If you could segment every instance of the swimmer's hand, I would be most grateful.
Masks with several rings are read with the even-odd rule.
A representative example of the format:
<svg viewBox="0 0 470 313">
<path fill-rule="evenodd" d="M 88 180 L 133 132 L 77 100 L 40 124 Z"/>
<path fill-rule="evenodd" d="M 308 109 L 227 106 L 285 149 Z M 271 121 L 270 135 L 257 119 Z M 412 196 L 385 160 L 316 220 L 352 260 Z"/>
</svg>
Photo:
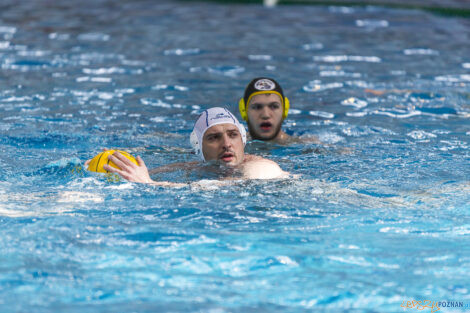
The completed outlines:
<svg viewBox="0 0 470 313">
<path fill-rule="evenodd" d="M 107 158 L 110 160 L 121 169 L 114 168 L 106 164 L 102 166 L 104 169 L 110 172 L 118 174 L 125 179 L 129 181 L 134 182 L 157 185 L 159 186 L 176 187 L 183 187 L 187 184 L 182 184 L 167 182 L 156 182 L 151 179 L 147 168 L 144 162 L 140 156 L 136 158 L 138 165 L 135 164 L 118 152 L 116 152 L 111 155 Z"/>
<path fill-rule="evenodd" d="M 107 164 L 103 165 L 104 169 L 110 172 L 118 174 L 127 180 L 132 182 L 147 183 L 152 183 L 153 181 L 150 177 L 146 166 L 143 160 L 138 155 L 136 159 L 139 165 L 135 164 L 129 160 L 120 153 L 116 152 L 111 155 L 107 158 L 110 160 L 120 168 L 119 169 L 112 167 Z"/>
</svg>

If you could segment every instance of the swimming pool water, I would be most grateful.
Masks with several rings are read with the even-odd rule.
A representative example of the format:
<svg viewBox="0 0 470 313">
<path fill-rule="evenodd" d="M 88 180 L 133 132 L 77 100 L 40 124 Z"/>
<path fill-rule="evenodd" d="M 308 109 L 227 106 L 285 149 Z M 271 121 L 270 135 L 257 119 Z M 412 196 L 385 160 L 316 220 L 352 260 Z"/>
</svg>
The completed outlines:
<svg viewBox="0 0 470 313">
<path fill-rule="evenodd" d="M 420 300 L 470 302 L 469 206 L 470 140 L 470 19 L 440 16 L 420 11 L 369 7 L 281 6 L 269 9 L 256 5 L 221 5 L 210 3 L 166 1 L 15 1 L 5 0 L 0 5 L 0 312 L 399 312 L 403 301 Z M 186 182 L 205 180 L 188 188 L 171 189 L 114 181 L 84 170 L 82 163 L 105 147 L 124 149 L 143 158 L 150 168 L 175 162 L 198 160 L 191 152 L 188 136 L 198 115 L 205 107 L 226 106 L 238 115 L 237 103 L 245 85 L 255 76 L 274 76 L 282 85 L 293 106 L 285 125 L 286 132 L 301 137 L 317 136 L 324 144 L 295 144 L 284 146 L 249 141 L 245 150 L 277 161 L 286 170 L 301 178 L 277 181 L 247 181 L 217 188 L 204 174 L 179 172 L 154 175 L 153 179 Z M 464 308 L 441 308 L 441 312 L 465 312 Z"/>
</svg>

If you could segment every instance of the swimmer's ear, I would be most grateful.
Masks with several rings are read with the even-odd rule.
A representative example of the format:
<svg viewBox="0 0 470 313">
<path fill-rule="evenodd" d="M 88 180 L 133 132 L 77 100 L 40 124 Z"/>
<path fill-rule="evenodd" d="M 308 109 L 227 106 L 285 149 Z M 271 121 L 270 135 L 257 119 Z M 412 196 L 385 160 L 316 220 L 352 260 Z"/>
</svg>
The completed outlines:
<svg viewBox="0 0 470 313">
<path fill-rule="evenodd" d="M 199 141 L 195 132 L 196 131 L 192 131 L 192 132 L 190 136 L 190 141 L 191 145 L 197 155 L 198 154 L 200 153 L 200 148 Z"/>
<path fill-rule="evenodd" d="M 248 121 L 248 118 L 246 110 L 246 106 L 245 102 L 243 98 L 241 98 L 239 102 L 239 109 L 241 116 L 244 119 L 242 120 Z"/>
<path fill-rule="evenodd" d="M 285 119 L 287 117 L 290 106 L 290 102 L 288 98 L 286 97 L 284 97 L 284 102 L 283 119 Z"/>
</svg>

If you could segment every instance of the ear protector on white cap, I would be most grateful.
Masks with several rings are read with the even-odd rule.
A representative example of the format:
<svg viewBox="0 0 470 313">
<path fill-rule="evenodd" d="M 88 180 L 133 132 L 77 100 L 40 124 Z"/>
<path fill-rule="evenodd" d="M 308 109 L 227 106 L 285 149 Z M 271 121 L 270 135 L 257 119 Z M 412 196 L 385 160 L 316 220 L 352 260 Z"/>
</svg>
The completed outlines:
<svg viewBox="0 0 470 313">
<path fill-rule="evenodd" d="M 202 149 L 200 144 L 199 143 L 195 130 L 193 130 L 190 135 L 190 142 L 192 147 L 195 151 L 196 154 L 201 154 L 202 156 Z"/>
<path fill-rule="evenodd" d="M 190 136 L 190 142 L 197 155 L 198 153 L 204 162 L 205 160 L 202 150 L 202 145 L 203 137 L 206 131 L 211 127 L 218 124 L 222 124 L 227 123 L 235 125 L 239 129 L 242 139 L 244 146 L 246 143 L 246 131 L 244 127 L 230 111 L 225 108 L 218 107 L 214 107 L 204 111 L 199 117 L 196 122 L 193 130 Z"/>
</svg>

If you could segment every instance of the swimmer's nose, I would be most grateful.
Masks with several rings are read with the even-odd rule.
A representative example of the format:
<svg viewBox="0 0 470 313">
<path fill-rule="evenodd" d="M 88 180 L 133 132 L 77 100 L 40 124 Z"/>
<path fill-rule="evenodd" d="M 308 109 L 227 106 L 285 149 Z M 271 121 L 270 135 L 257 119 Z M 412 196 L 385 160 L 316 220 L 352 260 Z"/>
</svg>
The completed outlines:
<svg viewBox="0 0 470 313">
<path fill-rule="evenodd" d="M 231 141 L 228 135 L 229 134 L 224 134 L 222 138 L 223 147 L 227 150 L 227 149 L 231 148 Z"/>
<path fill-rule="evenodd" d="M 269 108 L 266 106 L 264 106 L 261 112 L 261 118 L 264 119 L 268 119 L 269 117 Z"/>
</svg>

